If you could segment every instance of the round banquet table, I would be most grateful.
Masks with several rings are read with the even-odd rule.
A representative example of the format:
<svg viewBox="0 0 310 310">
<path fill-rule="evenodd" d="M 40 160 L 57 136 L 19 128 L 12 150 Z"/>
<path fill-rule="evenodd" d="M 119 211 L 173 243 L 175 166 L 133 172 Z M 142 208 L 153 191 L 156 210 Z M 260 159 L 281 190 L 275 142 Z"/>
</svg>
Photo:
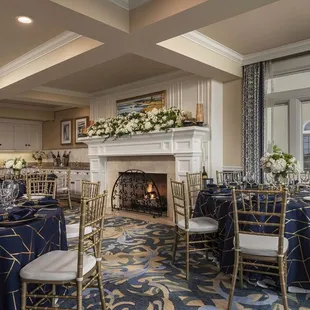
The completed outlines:
<svg viewBox="0 0 310 310">
<path fill-rule="evenodd" d="M 26 265 L 38 257 L 48 252 L 55 250 L 67 250 L 66 228 L 63 210 L 56 206 L 48 210 L 43 210 L 39 212 L 46 214 L 45 218 L 36 219 L 16 226 L 4 227 L 0 226 L 0 310 L 20 310 L 20 296 L 21 298 L 19 271 Z"/>
<path fill-rule="evenodd" d="M 296 287 L 309 290 L 310 286 L 310 204 L 302 200 L 302 196 L 310 196 L 310 192 L 301 193 L 295 198 L 290 200 L 287 206 L 285 232 L 285 236 L 289 241 L 289 245 L 287 261 L 288 265 L 288 272 L 287 281 L 288 287 Z M 198 195 L 195 206 L 194 217 L 208 216 L 214 218 L 219 222 L 218 240 L 218 258 L 221 270 L 223 272 L 232 274 L 234 259 L 233 239 L 234 239 L 233 213 L 232 197 L 228 196 L 219 197 L 210 195 L 207 191 L 202 190 Z"/>
</svg>

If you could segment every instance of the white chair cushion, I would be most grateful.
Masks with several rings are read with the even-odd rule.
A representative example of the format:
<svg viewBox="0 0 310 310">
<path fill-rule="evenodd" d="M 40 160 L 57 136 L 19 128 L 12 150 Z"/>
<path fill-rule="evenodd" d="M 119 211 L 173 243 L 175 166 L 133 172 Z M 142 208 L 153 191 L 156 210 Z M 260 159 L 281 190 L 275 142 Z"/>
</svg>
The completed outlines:
<svg viewBox="0 0 310 310">
<path fill-rule="evenodd" d="M 31 195 L 31 200 L 39 200 L 44 198 L 47 196 L 39 195 Z M 27 199 L 28 199 L 28 195 L 26 194 L 24 194 L 23 197 Z"/>
<path fill-rule="evenodd" d="M 68 281 L 75 280 L 77 276 L 77 269 L 78 251 L 63 251 L 58 250 L 49 252 L 37 258 L 21 269 L 20 273 L 20 277 L 27 280 L 50 281 Z M 90 255 L 84 254 L 83 263 L 83 275 L 90 271 L 96 264 L 96 258 Z"/>
<path fill-rule="evenodd" d="M 68 224 L 70 225 L 66 225 L 66 233 L 67 239 L 69 239 L 79 237 L 79 229 L 80 225 L 78 224 Z M 86 235 L 91 233 L 92 231 L 92 227 L 88 226 L 86 228 L 85 226 L 84 234 Z"/>
<path fill-rule="evenodd" d="M 66 191 L 68 190 L 68 187 L 59 187 L 61 188 L 57 188 L 57 192 Z"/>
<path fill-rule="evenodd" d="M 279 238 L 276 236 L 250 235 L 252 234 L 239 234 L 240 249 L 242 253 L 246 254 L 262 256 L 275 257 L 278 255 L 278 242 Z M 284 238 L 284 243 L 283 247 L 284 249 L 284 253 L 287 251 L 289 243 L 288 239 Z"/>
<path fill-rule="evenodd" d="M 209 233 L 212 233 L 217 232 L 218 228 L 218 222 L 214 219 L 207 217 L 199 217 L 195 218 L 189 219 L 189 232 Z M 179 228 L 185 230 L 185 219 L 181 220 L 177 224 Z"/>
</svg>

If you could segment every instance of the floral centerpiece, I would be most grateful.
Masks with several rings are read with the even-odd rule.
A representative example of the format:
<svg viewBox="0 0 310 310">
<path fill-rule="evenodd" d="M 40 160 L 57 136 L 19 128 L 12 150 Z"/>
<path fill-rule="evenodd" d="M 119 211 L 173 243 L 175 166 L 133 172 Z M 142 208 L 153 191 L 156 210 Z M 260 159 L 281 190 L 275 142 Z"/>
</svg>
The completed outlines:
<svg viewBox="0 0 310 310">
<path fill-rule="evenodd" d="M 40 150 L 41 151 L 36 151 L 32 154 L 33 158 L 37 160 L 39 165 L 43 164 L 42 163 L 43 158 L 47 158 L 47 154 L 44 151 Z"/>
<path fill-rule="evenodd" d="M 276 182 L 280 182 L 280 178 L 286 178 L 289 173 L 297 173 L 301 171 L 300 165 L 296 158 L 290 154 L 284 152 L 278 147 L 274 144 L 272 153 L 266 153 L 261 159 L 261 166 L 264 172 L 272 174 Z"/>
<path fill-rule="evenodd" d="M 188 118 L 189 112 L 180 110 L 180 109 L 174 107 L 170 108 L 153 109 L 150 111 L 141 113 L 133 112 L 126 115 L 121 115 L 114 118 L 101 119 L 88 128 L 87 132 L 89 137 L 96 136 L 104 137 L 106 140 L 110 138 L 116 139 L 126 135 L 129 136 L 139 133 L 166 131 L 171 128 L 182 127 L 182 121 Z"/>
<path fill-rule="evenodd" d="M 19 175 L 22 168 L 25 168 L 27 165 L 27 163 L 23 158 L 19 157 L 20 158 L 15 157 L 17 158 L 12 158 L 8 160 L 4 163 L 4 167 L 8 169 L 13 169 L 15 175 Z"/>
</svg>

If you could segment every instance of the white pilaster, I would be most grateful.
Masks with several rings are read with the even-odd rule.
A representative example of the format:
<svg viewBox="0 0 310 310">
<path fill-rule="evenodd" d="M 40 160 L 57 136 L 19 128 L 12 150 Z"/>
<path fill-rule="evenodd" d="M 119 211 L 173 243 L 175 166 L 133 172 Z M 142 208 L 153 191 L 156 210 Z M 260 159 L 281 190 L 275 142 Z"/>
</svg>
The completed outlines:
<svg viewBox="0 0 310 310">
<path fill-rule="evenodd" d="M 296 99 L 291 99 L 289 102 L 289 129 L 290 127 L 289 134 L 289 152 L 298 159 L 300 163 L 303 168 L 303 139 L 302 116 L 302 104 L 300 100 Z"/>
<path fill-rule="evenodd" d="M 223 171 L 223 83 L 212 80 L 213 81 L 209 81 L 211 90 L 210 93 L 210 124 L 211 138 L 209 150 L 209 160 L 208 171 L 209 177 L 216 178 L 216 171 Z M 233 118 L 231 121 L 234 122 Z"/>
</svg>

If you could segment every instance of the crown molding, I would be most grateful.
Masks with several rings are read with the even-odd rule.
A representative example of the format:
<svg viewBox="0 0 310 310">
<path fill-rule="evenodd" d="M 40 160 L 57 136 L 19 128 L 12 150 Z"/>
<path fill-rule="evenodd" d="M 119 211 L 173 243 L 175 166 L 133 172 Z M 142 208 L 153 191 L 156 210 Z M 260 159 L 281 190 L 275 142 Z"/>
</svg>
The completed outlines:
<svg viewBox="0 0 310 310">
<path fill-rule="evenodd" d="M 185 34 L 181 35 L 182 37 L 195 43 L 199 45 L 225 57 L 239 64 L 242 64 L 243 60 L 243 55 L 233 50 L 214 40 L 208 37 L 200 32 L 196 30 Z"/>
<path fill-rule="evenodd" d="M 263 61 L 271 60 L 283 57 L 301 53 L 305 52 L 310 50 L 310 39 L 309 39 L 297 42 L 271 49 L 256 53 L 246 55 L 243 60 L 242 65 L 246 65 Z"/>
<path fill-rule="evenodd" d="M 129 10 L 129 0 L 108 0 L 118 6 L 123 8 L 127 10 Z"/>
<path fill-rule="evenodd" d="M 91 94 L 86 93 L 82 92 L 73 91 L 62 89 L 55 88 L 43 86 L 41 86 L 33 89 L 31 90 L 35 91 L 47 93 L 50 93 L 62 95 L 73 97 L 82 98 L 90 98 L 92 97 Z"/>
<path fill-rule="evenodd" d="M 9 108 L 14 109 L 16 108 L 26 110 L 43 111 L 47 111 L 52 112 L 56 109 L 54 107 L 50 107 L 47 105 L 44 106 L 42 103 L 42 106 L 35 105 L 31 105 L 11 102 L 10 103 L 6 102 L 1 102 L 0 104 L 0 108 Z"/>
<path fill-rule="evenodd" d="M 0 78 L 40 58 L 47 54 L 48 54 L 61 47 L 81 37 L 81 35 L 75 33 L 70 31 L 66 31 L 44 43 L 26 53 L 5 65 L 0 68 Z"/>
<path fill-rule="evenodd" d="M 177 70 L 170 73 L 163 74 L 155 76 L 150 78 L 144 79 L 129 83 L 121 85 L 115 87 L 100 91 L 92 93 L 92 98 L 97 98 L 103 96 L 109 95 L 118 92 L 132 90 L 150 85 L 174 80 L 181 79 L 185 77 L 193 77 L 196 75 L 181 70 Z"/>
</svg>

